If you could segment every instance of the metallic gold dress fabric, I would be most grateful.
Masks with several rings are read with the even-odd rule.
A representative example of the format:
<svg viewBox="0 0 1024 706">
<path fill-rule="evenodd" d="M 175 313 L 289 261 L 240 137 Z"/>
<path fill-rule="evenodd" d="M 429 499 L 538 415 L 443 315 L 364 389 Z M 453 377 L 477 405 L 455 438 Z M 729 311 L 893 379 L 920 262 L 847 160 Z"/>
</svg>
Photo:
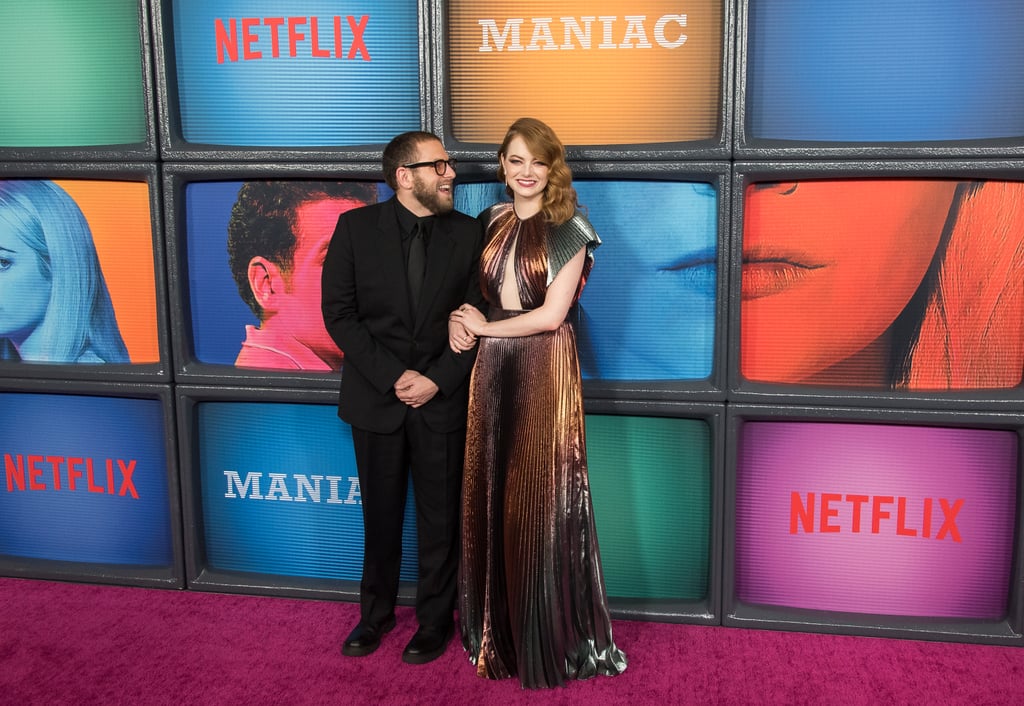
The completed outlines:
<svg viewBox="0 0 1024 706">
<path fill-rule="evenodd" d="M 525 688 L 559 686 L 567 680 L 622 673 L 627 659 L 613 641 L 593 516 L 587 470 L 581 382 L 573 324 L 565 321 L 557 330 L 519 338 L 482 338 L 472 377 L 463 494 L 463 533 L 459 617 L 462 641 L 481 677 L 502 678 L 517 675 Z M 524 312 L 497 309 L 507 257 L 515 250 L 515 272 L 522 305 L 526 311 L 541 305 L 550 279 L 549 260 L 566 262 L 557 252 L 573 254 L 584 246 L 591 250 L 600 242 L 587 223 L 578 217 L 586 227 L 551 230 L 539 215 L 521 222 L 508 205 L 493 208 L 488 229 L 489 242 L 481 260 L 481 279 L 492 319 L 519 315 Z M 592 262 L 588 256 L 577 299 Z"/>
</svg>

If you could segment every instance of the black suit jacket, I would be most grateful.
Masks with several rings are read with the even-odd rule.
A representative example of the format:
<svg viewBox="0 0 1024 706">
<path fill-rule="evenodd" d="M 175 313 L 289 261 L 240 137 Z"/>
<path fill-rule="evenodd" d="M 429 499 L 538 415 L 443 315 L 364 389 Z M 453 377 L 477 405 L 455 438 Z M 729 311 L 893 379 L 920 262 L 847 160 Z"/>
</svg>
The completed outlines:
<svg viewBox="0 0 1024 706">
<path fill-rule="evenodd" d="M 411 311 L 399 223 L 393 200 L 348 211 L 340 216 L 324 263 L 322 279 L 322 310 L 326 328 L 344 355 L 338 415 L 352 426 L 378 433 L 394 432 L 402 423 L 409 408 L 395 396 L 393 385 L 405 370 L 412 369 L 427 375 L 440 389 L 421 409 L 428 426 L 436 432 L 452 432 L 465 425 L 469 374 L 475 358 L 475 350 L 455 355 L 448 345 L 448 314 L 465 301 L 484 308 L 479 282 L 479 262 L 483 238 L 482 225 L 478 220 L 456 211 L 436 218 L 432 232 L 420 305 L 415 315 Z"/>
</svg>

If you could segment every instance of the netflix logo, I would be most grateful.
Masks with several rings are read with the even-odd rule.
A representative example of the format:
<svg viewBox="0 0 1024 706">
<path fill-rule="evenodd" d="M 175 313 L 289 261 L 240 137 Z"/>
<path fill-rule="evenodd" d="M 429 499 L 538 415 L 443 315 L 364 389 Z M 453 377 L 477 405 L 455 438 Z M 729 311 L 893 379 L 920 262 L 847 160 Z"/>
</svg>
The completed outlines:
<svg viewBox="0 0 1024 706">
<path fill-rule="evenodd" d="M 109 459 L 36 454 L 4 454 L 4 462 L 7 492 L 54 491 L 86 492 L 120 496 L 140 499 L 133 480 L 137 460 Z"/>
<path fill-rule="evenodd" d="M 962 538 L 956 520 L 965 503 L 964 499 L 931 498 L 913 499 L 901 496 L 802 492 L 791 491 L 789 534 L 852 533 L 889 534 L 903 537 L 953 541 L 961 544 Z"/>
<path fill-rule="evenodd" d="M 359 17 L 336 15 L 327 19 L 314 16 L 221 18 L 214 19 L 214 35 L 217 63 L 274 59 L 303 56 L 316 58 L 372 61 L 364 39 L 370 16 L 364 15 Z M 325 27 L 326 41 L 322 38 L 321 27 Z"/>
</svg>

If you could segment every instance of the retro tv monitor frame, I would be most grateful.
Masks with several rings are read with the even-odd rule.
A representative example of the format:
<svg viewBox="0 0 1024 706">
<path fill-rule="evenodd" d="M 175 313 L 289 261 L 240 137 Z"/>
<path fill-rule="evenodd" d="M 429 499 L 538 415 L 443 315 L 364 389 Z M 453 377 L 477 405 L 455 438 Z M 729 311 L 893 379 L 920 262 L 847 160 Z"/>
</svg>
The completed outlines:
<svg viewBox="0 0 1024 706">
<path fill-rule="evenodd" d="M 717 113 L 717 133 L 714 137 L 691 141 L 647 143 L 574 144 L 564 139 L 569 160 L 635 160 L 641 157 L 670 160 L 689 159 L 726 159 L 732 154 L 734 47 L 735 8 L 732 0 L 721 0 L 721 26 L 720 30 L 721 52 L 719 59 L 718 78 L 720 85 Z M 429 4 L 429 26 L 435 39 L 430 46 L 430 63 L 437 67 L 430 77 L 428 88 L 430 115 L 429 129 L 441 136 L 447 148 L 457 157 L 468 160 L 485 160 L 493 157 L 502 139 L 505 126 L 492 142 L 460 141 L 454 133 L 452 114 L 448 9 L 455 0 Z M 534 110 L 524 105 L 524 114 L 531 114 L 543 120 L 543 105 Z M 597 36 L 604 31 L 598 23 L 592 31 Z M 570 76 L 555 80 L 571 81 Z M 580 110 L 586 110 L 585 100 Z M 620 25 L 615 32 L 624 31 Z"/>
<path fill-rule="evenodd" d="M 178 589 L 185 588 L 183 547 L 177 449 L 173 395 L 170 386 L 148 383 L 116 383 L 55 380 L 0 380 L 0 394 L 52 395 L 56 398 L 91 397 L 106 399 L 149 400 L 158 404 L 163 418 L 159 437 L 152 440 L 162 446 L 166 461 L 164 473 L 166 479 L 169 546 L 171 560 L 168 566 L 158 567 L 108 562 L 93 562 L 6 556 L 0 558 L 0 575 L 16 577 Z M 57 429 L 63 424 L 73 424 L 74 420 L 58 418 L 53 420 Z M 123 485 L 124 475 L 115 469 L 114 483 Z M 53 482 L 45 469 L 39 481 L 48 485 Z M 104 473 L 98 485 L 105 485 L 110 481 Z"/>
<path fill-rule="evenodd" d="M 794 182 L 824 180 L 832 181 L 886 179 L 909 180 L 947 180 L 952 182 L 971 180 L 1024 183 L 1024 162 L 1005 160 L 922 160 L 918 161 L 842 161 L 756 162 L 740 161 L 733 164 L 732 212 L 729 305 L 728 398 L 730 402 L 775 402 L 783 400 L 788 403 L 835 404 L 837 399 L 848 405 L 1007 410 L 1017 409 L 1024 398 L 1024 382 L 1013 388 L 933 389 L 894 389 L 887 383 L 872 385 L 757 382 L 743 378 L 741 366 L 745 342 L 741 334 L 744 311 L 741 280 L 743 264 L 745 204 L 746 190 L 749 185 Z M 862 208 L 861 214 L 880 213 L 880 203 L 874 202 Z M 953 222 L 953 216 L 939 212 L 933 214 L 933 220 Z M 817 214 L 816 219 L 826 218 L 834 209 L 826 209 Z M 853 226 L 854 221 L 844 221 L 844 225 Z M 914 222 L 922 221 L 919 213 Z"/>
<path fill-rule="evenodd" d="M 0 180 L 36 180 L 137 183 L 146 185 L 148 192 L 148 220 L 152 243 L 146 250 L 141 242 L 134 245 L 145 250 L 145 258 L 152 258 L 152 280 L 148 283 L 154 290 L 146 296 L 153 298 L 152 330 L 148 330 L 148 324 L 132 323 L 141 332 L 136 335 L 143 341 L 140 346 L 152 351 L 158 359 L 151 362 L 128 363 L 43 363 L 0 361 L 0 379 L 9 377 L 28 378 L 58 378 L 64 380 L 146 381 L 167 382 L 171 377 L 169 327 L 166 304 L 167 288 L 163 238 L 161 198 L 157 165 L 153 163 L 49 163 L 0 163 Z M 124 306 L 134 301 L 130 295 L 131 279 L 142 275 L 139 269 L 126 270 L 113 279 L 108 269 L 103 273 L 117 309 L 118 301 Z M 115 261 L 114 255 L 123 258 L 124 252 L 113 250 L 114 239 L 109 238 L 107 262 Z M 117 214 L 105 208 L 103 218 L 111 224 L 118 222 Z M 148 319 L 151 314 L 139 312 L 135 318 Z M 122 334 L 126 333 L 126 324 L 121 321 Z M 116 293 L 120 284 L 121 294 Z"/>
<path fill-rule="evenodd" d="M 1015 2 L 1005 0 L 994 12 L 968 1 L 900 3 L 817 3 L 811 0 L 781 8 L 770 0 L 741 0 L 737 3 L 734 158 L 742 159 L 1012 157 L 1024 154 L 1024 78 L 999 66 L 1018 66 L 1024 58 L 1024 23 Z M 777 113 L 761 119 L 774 122 L 773 131 L 793 137 L 758 136 L 758 100 Z M 755 6 L 763 6 L 772 17 L 769 27 L 752 27 Z M 774 41 L 770 46 L 752 47 L 755 33 L 763 42 Z M 987 34 L 968 37 L 967 27 Z M 809 125 L 799 134 L 798 125 Z"/>
<path fill-rule="evenodd" d="M 156 159 L 157 147 L 154 85 L 149 0 L 136 0 L 134 9 L 138 17 L 138 29 L 140 49 L 139 61 L 141 77 L 139 112 L 144 123 L 145 137 L 137 142 L 123 144 L 47 146 L 0 146 L 0 160 L 11 161 L 54 160 L 127 161 Z M 39 7 L 32 5 L 25 5 L 22 11 L 26 14 L 38 13 Z M 73 113 L 66 120 L 74 121 L 82 118 Z M 38 29 L 38 17 L 31 31 L 35 35 Z M 97 103 L 109 104 L 109 100 L 101 99 Z M 110 88 L 97 86 L 101 92 Z M 86 5 L 84 1 L 75 5 Z"/>
<path fill-rule="evenodd" d="M 730 404 L 727 415 L 724 526 L 723 593 L 723 625 L 733 627 L 1011 645 L 1023 645 L 1022 624 L 1024 614 L 1021 537 L 1021 471 L 1024 455 L 1024 418 L 1019 414 L 843 407 Z M 778 585 L 775 594 L 765 585 L 754 589 L 775 598 L 777 604 L 747 602 L 738 597 L 738 457 L 745 423 L 764 423 L 815 424 L 839 424 L 890 431 L 912 426 L 929 434 L 939 428 L 954 435 L 981 432 L 1011 434 L 1016 458 L 1015 480 L 1016 492 L 1012 502 L 1012 550 L 1006 558 L 1005 614 L 997 618 L 916 615 L 900 612 L 853 612 L 785 606 L 784 588 Z M 878 521 L 890 530 L 901 521 L 906 525 L 901 534 L 919 533 L 898 539 L 921 542 L 937 540 L 952 514 L 954 529 L 964 521 L 961 505 L 954 502 L 943 508 L 941 499 L 933 499 L 931 528 L 925 531 L 922 506 L 915 507 L 910 497 L 902 514 L 895 497 L 886 518 Z M 831 523 L 829 538 L 850 537 L 852 505 L 841 495 L 828 501 L 829 512 L 825 512 L 826 498 L 821 498 L 812 520 L 814 534 L 820 530 L 819 524 Z M 936 608 L 944 599 L 935 598 L 933 588 L 940 593 L 950 587 L 939 581 L 926 584 L 917 580 L 918 601 L 935 601 Z M 862 506 L 861 532 L 872 532 L 872 499 Z M 779 554 L 764 566 L 784 566 L 782 548 L 773 547 Z M 802 443 L 818 446 L 821 439 L 811 429 Z M 784 445 L 779 439 L 764 442 L 763 448 L 783 449 Z M 888 441 L 900 446 L 902 437 L 888 433 Z M 850 451 L 852 456 L 871 444 L 862 443 Z M 923 449 L 929 444 L 918 436 L 913 442 Z M 932 479 L 919 477 L 918 491 Z M 822 495 L 832 490 L 826 481 L 820 488 Z M 947 601 L 942 610 L 949 614 L 954 603 Z M 845 485 L 835 493 L 856 492 Z M 796 580 L 793 586 L 805 589 L 805 581 Z M 913 601 L 909 596 L 899 596 L 904 605 Z M 982 479 L 973 489 L 983 493 Z M 845 459 L 836 458 L 836 467 L 841 468 Z M 985 441 L 974 440 L 974 447 L 984 446 Z M 856 600 L 865 600 L 863 593 L 853 594 Z M 805 537 L 808 525 L 798 525 Z M 833 556 L 833 549 L 818 558 Z M 955 606 L 962 611 L 966 599 Z M 950 451 L 932 450 L 938 456 Z M 805 600 L 789 597 L 793 604 Z M 801 497 L 801 503 L 816 504 Z M 876 475 L 892 472 L 885 468 Z M 830 592 L 824 585 L 819 591 Z M 943 541 L 953 535 L 948 531 Z"/>
<path fill-rule="evenodd" d="M 188 141 L 184 134 L 174 33 L 174 0 L 153 0 L 155 36 L 156 78 L 159 96 L 160 155 L 163 159 L 173 161 L 243 161 L 276 162 L 281 161 L 322 162 L 378 160 L 387 140 L 375 144 L 290 146 L 286 145 L 239 145 Z M 419 115 L 418 124 L 409 126 L 409 130 L 426 129 L 429 113 L 428 103 L 430 78 L 433 68 L 427 60 L 431 32 L 424 10 L 425 0 L 416 0 L 418 37 L 417 59 L 418 65 L 418 95 Z M 284 17 L 294 14 L 287 10 L 288 3 L 280 3 L 273 15 Z M 229 107 L 223 106 L 221 120 L 230 120 Z M 273 6 L 272 0 L 263 0 L 259 7 Z M 250 7 L 249 12 L 263 11 Z M 350 28 L 343 26 L 343 32 L 348 32 Z"/>
<path fill-rule="evenodd" d="M 601 463 L 595 453 L 600 446 L 593 434 L 593 420 L 598 417 L 623 418 L 642 422 L 671 421 L 699 423 L 707 426 L 708 462 L 706 483 L 709 494 L 707 537 L 706 595 L 701 599 L 684 599 L 677 597 L 631 597 L 615 596 L 609 588 L 609 605 L 614 617 L 620 619 L 652 620 L 660 622 L 718 625 L 721 620 L 722 501 L 723 497 L 725 404 L 702 402 L 617 400 L 584 399 L 584 407 L 588 422 L 588 443 L 591 487 L 608 482 L 606 478 L 598 478 L 593 468 Z M 649 540 L 654 525 L 669 521 L 674 513 L 668 508 L 658 520 L 656 509 L 647 505 L 644 522 L 637 522 L 636 532 Z M 608 522 L 608 514 L 601 511 L 612 495 L 591 492 L 595 499 L 595 519 L 600 532 L 603 516 Z M 611 544 L 602 553 L 605 565 L 613 557 Z M 623 446 L 612 439 L 609 443 L 615 451 L 623 452 Z M 623 490 L 617 501 L 632 496 L 635 491 Z M 638 473 L 637 480 L 646 478 L 643 468 L 632 468 Z M 607 565 L 604 570 L 606 585 L 609 574 Z M 672 546 L 672 542 L 664 542 L 662 549 Z M 615 464 L 612 457 L 606 463 Z"/>
<path fill-rule="evenodd" d="M 359 599 L 359 580 L 337 578 L 243 571 L 212 566 L 208 551 L 201 475 L 199 406 L 208 403 L 223 403 L 243 407 L 248 404 L 288 404 L 325 406 L 332 415 L 336 414 L 337 392 L 320 390 L 233 388 L 187 385 L 177 385 L 176 391 L 181 469 L 181 477 L 185 534 L 185 571 L 190 588 L 207 591 L 355 601 Z M 399 604 L 411 606 L 415 597 L 415 585 L 402 580 L 399 590 Z"/>
<path fill-rule="evenodd" d="M 718 212 L 714 215 L 717 232 L 717 250 L 713 332 L 714 338 L 707 363 L 710 371 L 707 376 L 672 379 L 624 379 L 625 375 L 616 375 L 614 379 L 594 379 L 584 374 L 584 393 L 589 398 L 652 400 L 685 399 L 695 401 L 724 401 L 726 338 L 727 271 L 729 240 L 729 210 L 731 186 L 729 164 L 724 162 L 633 162 L 611 163 L 569 162 L 575 185 L 602 182 L 650 182 L 655 184 L 694 183 L 708 184 L 716 191 Z M 508 199 L 495 178 L 496 160 L 488 162 L 459 162 L 456 183 L 456 207 L 465 207 L 458 195 L 460 185 L 492 183 L 499 200 Z M 595 272 L 622 271 L 623 263 L 614 261 L 608 234 L 602 234 L 599 223 L 596 230 L 606 243 L 596 250 Z M 660 330 L 649 328 L 642 331 L 603 337 L 619 344 L 629 337 L 641 346 L 650 338 L 662 335 Z M 653 275 L 670 275 L 672 270 L 685 269 L 677 260 L 696 261 L 698 254 L 689 252 L 668 259 Z M 644 286 L 642 282 L 621 283 L 612 290 L 625 296 Z M 578 334 L 583 345 L 584 332 L 580 327 L 581 306 L 576 307 Z M 642 222 L 643 218 L 630 213 L 628 222 Z M 640 215 L 644 205 L 636 204 L 631 207 Z M 664 302 L 652 301 L 651 308 L 664 307 Z M 581 196 L 581 205 L 586 213 L 588 204 Z M 688 285 L 680 288 L 685 292 L 690 290 Z M 639 225 L 633 232 L 643 232 Z M 585 287 L 583 297 L 588 295 Z"/>
<path fill-rule="evenodd" d="M 166 225 L 168 233 L 168 253 L 176 381 L 187 383 L 208 384 L 244 384 L 292 387 L 337 389 L 340 373 L 236 367 L 232 364 L 218 364 L 202 361 L 197 356 L 189 277 L 187 190 L 190 185 L 246 181 L 339 181 L 370 182 L 385 186 L 379 163 L 301 165 L 297 164 L 256 164 L 228 163 L 208 164 L 166 163 L 162 166 Z M 251 316 L 241 299 L 229 272 L 225 271 L 227 279 L 222 299 L 231 299 L 232 306 Z M 239 326 L 239 343 L 244 337 L 244 330 Z"/>
</svg>

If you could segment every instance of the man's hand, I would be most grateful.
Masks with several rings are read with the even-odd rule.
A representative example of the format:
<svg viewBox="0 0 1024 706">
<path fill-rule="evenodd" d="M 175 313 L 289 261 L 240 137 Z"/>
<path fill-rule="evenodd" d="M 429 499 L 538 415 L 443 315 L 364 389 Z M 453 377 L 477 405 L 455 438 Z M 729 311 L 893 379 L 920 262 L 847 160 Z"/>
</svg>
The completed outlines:
<svg viewBox="0 0 1024 706">
<path fill-rule="evenodd" d="M 394 388 L 397 396 L 401 401 L 414 408 L 418 408 L 432 399 L 439 389 L 437 385 L 429 378 L 414 370 L 406 370 L 396 382 Z"/>
</svg>

